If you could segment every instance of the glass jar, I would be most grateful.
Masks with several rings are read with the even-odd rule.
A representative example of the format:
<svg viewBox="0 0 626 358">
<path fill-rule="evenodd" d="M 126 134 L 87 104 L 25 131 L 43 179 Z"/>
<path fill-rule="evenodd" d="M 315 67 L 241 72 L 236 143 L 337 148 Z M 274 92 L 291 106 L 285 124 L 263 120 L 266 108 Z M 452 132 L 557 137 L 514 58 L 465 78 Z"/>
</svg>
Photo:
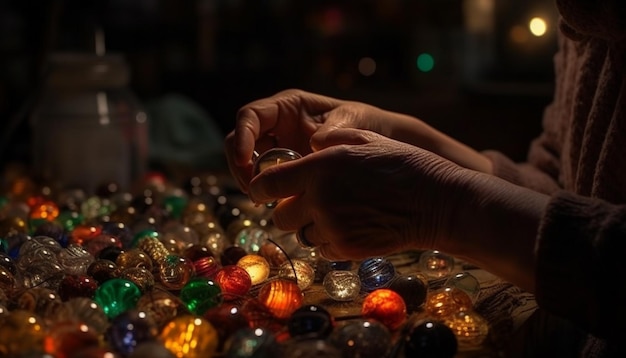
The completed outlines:
<svg viewBox="0 0 626 358">
<path fill-rule="evenodd" d="M 122 190 L 128 190 L 134 181 L 144 175 L 148 160 L 148 119 L 140 103 L 128 87 L 130 72 L 126 62 L 121 55 L 98 55 L 78 53 L 53 53 L 49 59 L 45 78 L 39 99 L 31 114 L 33 172 L 47 182 L 62 188 L 79 188 L 93 194 L 100 185 L 116 182 Z"/>
</svg>

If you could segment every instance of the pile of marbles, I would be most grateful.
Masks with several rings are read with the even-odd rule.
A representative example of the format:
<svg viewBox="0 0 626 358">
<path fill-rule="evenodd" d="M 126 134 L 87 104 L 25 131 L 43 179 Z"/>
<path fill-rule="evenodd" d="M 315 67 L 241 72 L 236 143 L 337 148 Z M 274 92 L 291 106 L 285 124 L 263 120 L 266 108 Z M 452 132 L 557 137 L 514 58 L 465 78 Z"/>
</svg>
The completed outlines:
<svg viewBox="0 0 626 358">
<path fill-rule="evenodd" d="M 56 189 L 20 175 L 8 178 L 0 195 L 0 357 L 112 358 L 167 357 L 393 357 L 417 356 L 452 357 L 483 349 L 490 327 L 472 307 L 481 289 L 471 273 L 456 270 L 455 259 L 436 250 L 391 257 L 374 257 L 360 262 L 324 260 L 314 248 L 300 247 L 294 233 L 280 231 L 271 224 L 271 208 L 256 206 L 236 189 L 228 176 L 210 173 L 176 185 L 157 173 L 149 175 L 131 191 L 122 191 L 113 183 L 108 183 L 90 195 L 79 189 Z M 415 265 L 400 262 L 407 259 Z"/>
</svg>

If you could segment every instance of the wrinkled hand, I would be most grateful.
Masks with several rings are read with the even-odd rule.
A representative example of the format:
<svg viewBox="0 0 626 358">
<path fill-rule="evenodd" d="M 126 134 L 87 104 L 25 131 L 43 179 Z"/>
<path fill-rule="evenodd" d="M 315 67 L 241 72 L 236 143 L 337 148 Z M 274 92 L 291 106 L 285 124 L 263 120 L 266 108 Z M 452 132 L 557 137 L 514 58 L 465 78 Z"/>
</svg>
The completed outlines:
<svg viewBox="0 0 626 358">
<path fill-rule="evenodd" d="M 315 149 L 315 143 L 310 143 L 311 136 L 317 131 L 328 131 L 339 127 L 367 129 L 387 136 L 389 129 L 383 128 L 391 122 L 388 117 L 394 117 L 392 113 L 358 102 L 345 101 L 297 90 L 286 90 L 268 98 L 258 100 L 244 106 L 238 112 L 234 130 L 226 136 L 225 151 L 230 170 L 243 192 L 248 192 L 248 184 L 252 177 L 252 165 L 251 158 L 255 149 L 259 154 L 273 147 L 282 147 L 292 149 L 303 155 L 311 153 Z"/>
<path fill-rule="evenodd" d="M 329 259 L 358 259 L 387 254 L 410 248 L 435 248 L 454 233 L 456 209 L 463 196 L 465 179 L 472 176 L 472 172 L 434 154 L 414 146 L 393 140 L 369 131 L 350 129 L 338 129 L 333 131 L 317 132 L 313 139 L 319 147 L 317 151 L 297 160 L 268 168 L 254 178 L 250 184 L 249 196 L 256 202 L 263 203 L 281 199 L 273 214 L 274 225 L 283 230 L 297 230 L 304 226 L 307 240 L 319 247 L 322 255 Z"/>
</svg>

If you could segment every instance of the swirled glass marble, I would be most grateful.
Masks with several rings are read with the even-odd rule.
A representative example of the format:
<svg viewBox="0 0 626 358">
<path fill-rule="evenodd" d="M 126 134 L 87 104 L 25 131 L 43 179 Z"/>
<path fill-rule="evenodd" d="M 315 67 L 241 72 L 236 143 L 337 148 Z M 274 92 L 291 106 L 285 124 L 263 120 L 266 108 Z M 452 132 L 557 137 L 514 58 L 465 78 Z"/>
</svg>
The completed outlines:
<svg viewBox="0 0 626 358">
<path fill-rule="evenodd" d="M 290 149 L 284 148 L 272 148 L 257 156 L 253 159 L 253 173 L 256 175 L 268 168 L 283 163 L 295 160 L 303 157 L 298 153 Z M 266 206 L 270 208 L 276 205 L 276 203 L 270 203 Z"/>
<path fill-rule="evenodd" d="M 418 263 L 422 273 L 428 277 L 433 278 L 440 278 L 448 276 L 451 274 L 455 266 L 455 262 L 453 257 L 437 250 L 429 250 L 422 253 Z"/>
<path fill-rule="evenodd" d="M 216 258 L 209 256 L 206 257 L 202 257 L 197 259 L 192 262 L 193 263 L 196 275 L 201 277 L 214 278 L 215 274 L 223 267 Z"/>
<path fill-rule="evenodd" d="M 367 318 L 374 319 L 381 322 L 391 330 L 395 330 L 401 326 L 406 319 L 406 305 L 402 297 L 394 291 L 387 289 L 378 289 L 369 293 L 365 298 L 362 304 L 362 317 Z"/>
<path fill-rule="evenodd" d="M 144 268 L 140 267 L 130 267 L 119 272 L 118 278 L 125 279 L 135 283 L 142 293 L 148 292 L 150 290 L 154 287 L 155 283 L 154 275 L 149 271 Z"/>
<path fill-rule="evenodd" d="M 94 296 L 94 300 L 104 311 L 109 318 L 112 318 L 123 312 L 135 307 L 141 295 L 140 289 L 132 282 L 128 280 L 116 278 L 107 281 L 101 284 L 96 291 Z"/>
<path fill-rule="evenodd" d="M 375 320 L 365 319 L 356 319 L 345 323 L 336 327 L 329 337 L 329 341 L 343 352 L 344 357 L 376 358 L 383 357 L 387 357 L 392 340 L 392 335 L 388 328 L 383 324 Z"/>
<path fill-rule="evenodd" d="M 361 286 L 361 281 L 358 275 L 352 271 L 338 270 L 334 270 L 327 273 L 323 281 L 323 285 L 324 289 L 330 298 L 337 301 L 352 301 L 359 297 Z"/>
<path fill-rule="evenodd" d="M 287 327 L 289 333 L 291 337 L 297 337 L 316 338 L 325 339 L 332 331 L 335 324 L 333 316 L 326 309 L 319 305 L 306 305 L 299 308 L 288 318 Z"/>
<path fill-rule="evenodd" d="M 64 302 L 65 309 L 60 310 L 56 318 L 56 322 L 62 322 L 69 321 L 83 323 L 90 327 L 100 334 L 102 334 L 108 326 L 109 324 L 108 318 L 103 309 L 92 299 L 85 297 L 76 297 Z"/>
<path fill-rule="evenodd" d="M 158 280 L 162 285 L 171 290 L 179 290 L 183 288 L 195 274 L 195 269 L 193 263 L 183 257 L 175 255 L 170 255 L 165 260 L 160 262 L 158 268 Z"/>
<path fill-rule="evenodd" d="M 190 312 L 196 315 L 203 315 L 207 310 L 220 304 L 221 302 L 221 289 L 215 282 L 208 278 L 196 277 L 187 282 L 180 292 L 180 299 L 186 306 Z"/>
<path fill-rule="evenodd" d="M 16 299 L 16 305 L 18 309 L 27 310 L 35 314 L 46 322 L 51 322 L 62 309 L 63 302 L 55 290 L 43 287 L 35 287 L 20 293 Z"/>
<path fill-rule="evenodd" d="M 136 308 L 138 310 L 146 312 L 156 323 L 160 328 L 172 319 L 186 311 L 185 305 L 178 296 L 164 289 L 155 287 L 155 289 L 149 291 L 142 295 L 137 303 Z"/>
<path fill-rule="evenodd" d="M 310 287 L 313 283 L 315 278 L 315 271 L 313 267 L 307 262 L 303 260 L 297 259 L 293 259 L 283 263 L 279 268 L 278 273 L 278 277 L 285 278 L 294 279 L 297 283 L 301 290 L 305 290 Z"/>
<path fill-rule="evenodd" d="M 302 292 L 294 280 L 278 278 L 277 279 L 269 281 L 262 286 L 258 294 L 258 300 L 266 306 L 271 311 L 273 315 L 280 319 L 286 319 L 303 304 L 303 296 Z"/>
<path fill-rule="evenodd" d="M 235 265 L 227 265 L 220 269 L 215 275 L 215 281 L 222 290 L 223 299 L 228 301 L 238 299 L 244 296 L 250 291 L 252 284 L 251 278 L 247 271 L 239 266 Z"/>
<path fill-rule="evenodd" d="M 459 311 L 472 309 L 473 304 L 471 298 L 463 291 L 454 287 L 444 287 L 444 288 L 430 292 L 427 297 L 424 307 L 425 311 L 435 318 L 442 318 L 455 313 Z"/>
<path fill-rule="evenodd" d="M 121 270 L 132 267 L 140 267 L 152 272 L 153 266 L 153 262 L 151 258 L 142 250 L 137 248 L 132 248 L 127 250 L 122 251 L 117 258 L 115 263 Z"/>
<path fill-rule="evenodd" d="M 358 269 L 358 275 L 361 281 L 361 289 L 368 292 L 387 286 L 391 280 L 395 277 L 396 273 L 395 268 L 392 263 L 385 258 L 379 257 L 375 258 L 372 258 L 362 261 Z"/>
<path fill-rule="evenodd" d="M 158 337 L 165 347 L 173 353 L 178 358 L 210 358 L 214 356 L 217 350 L 219 337 L 213 325 L 203 318 L 190 315 L 183 315 L 175 318 L 165 325 Z"/>
<path fill-rule="evenodd" d="M 89 266 L 95 259 L 90 253 L 80 246 L 73 244 L 69 244 L 66 248 L 62 249 L 57 255 L 57 259 L 59 263 L 63 268 L 65 273 L 79 275 L 85 274 Z"/>
</svg>

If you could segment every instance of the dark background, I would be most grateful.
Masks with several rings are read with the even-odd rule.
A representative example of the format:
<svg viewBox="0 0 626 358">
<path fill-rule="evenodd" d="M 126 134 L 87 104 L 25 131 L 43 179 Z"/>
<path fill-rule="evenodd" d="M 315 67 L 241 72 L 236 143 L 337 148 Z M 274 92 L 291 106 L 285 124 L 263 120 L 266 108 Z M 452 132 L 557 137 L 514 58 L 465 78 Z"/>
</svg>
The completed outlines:
<svg viewBox="0 0 626 358">
<path fill-rule="evenodd" d="M 271 0 L 120 0 L 98 1 L 76 0 L 0 0 L 0 120 L 3 138 L 0 164 L 29 161 L 28 99 L 34 91 L 46 56 L 53 50 L 92 51 L 94 27 L 105 29 L 107 51 L 124 53 L 132 69 L 131 88 L 143 102 L 171 93 L 183 94 L 203 107 L 225 136 L 232 128 L 237 109 L 248 102 L 287 88 L 299 88 L 337 97 L 362 101 L 419 117 L 445 132 L 479 149 L 496 148 L 518 161 L 524 159 L 528 141 L 539 132 L 543 108 L 551 99 L 556 23 L 555 10 L 544 1 L 476 0 L 349 0 L 345 1 Z M 548 24 L 548 33 L 541 38 L 527 34 L 527 21 L 534 16 L 543 16 Z M 417 69 L 416 60 L 421 53 L 429 53 L 434 60 L 434 68 L 426 73 Z M 359 60 L 371 57 L 376 63 L 376 71 L 368 76 L 359 73 Z M 472 6 L 491 9 L 491 25 L 467 9 Z"/>
</svg>

